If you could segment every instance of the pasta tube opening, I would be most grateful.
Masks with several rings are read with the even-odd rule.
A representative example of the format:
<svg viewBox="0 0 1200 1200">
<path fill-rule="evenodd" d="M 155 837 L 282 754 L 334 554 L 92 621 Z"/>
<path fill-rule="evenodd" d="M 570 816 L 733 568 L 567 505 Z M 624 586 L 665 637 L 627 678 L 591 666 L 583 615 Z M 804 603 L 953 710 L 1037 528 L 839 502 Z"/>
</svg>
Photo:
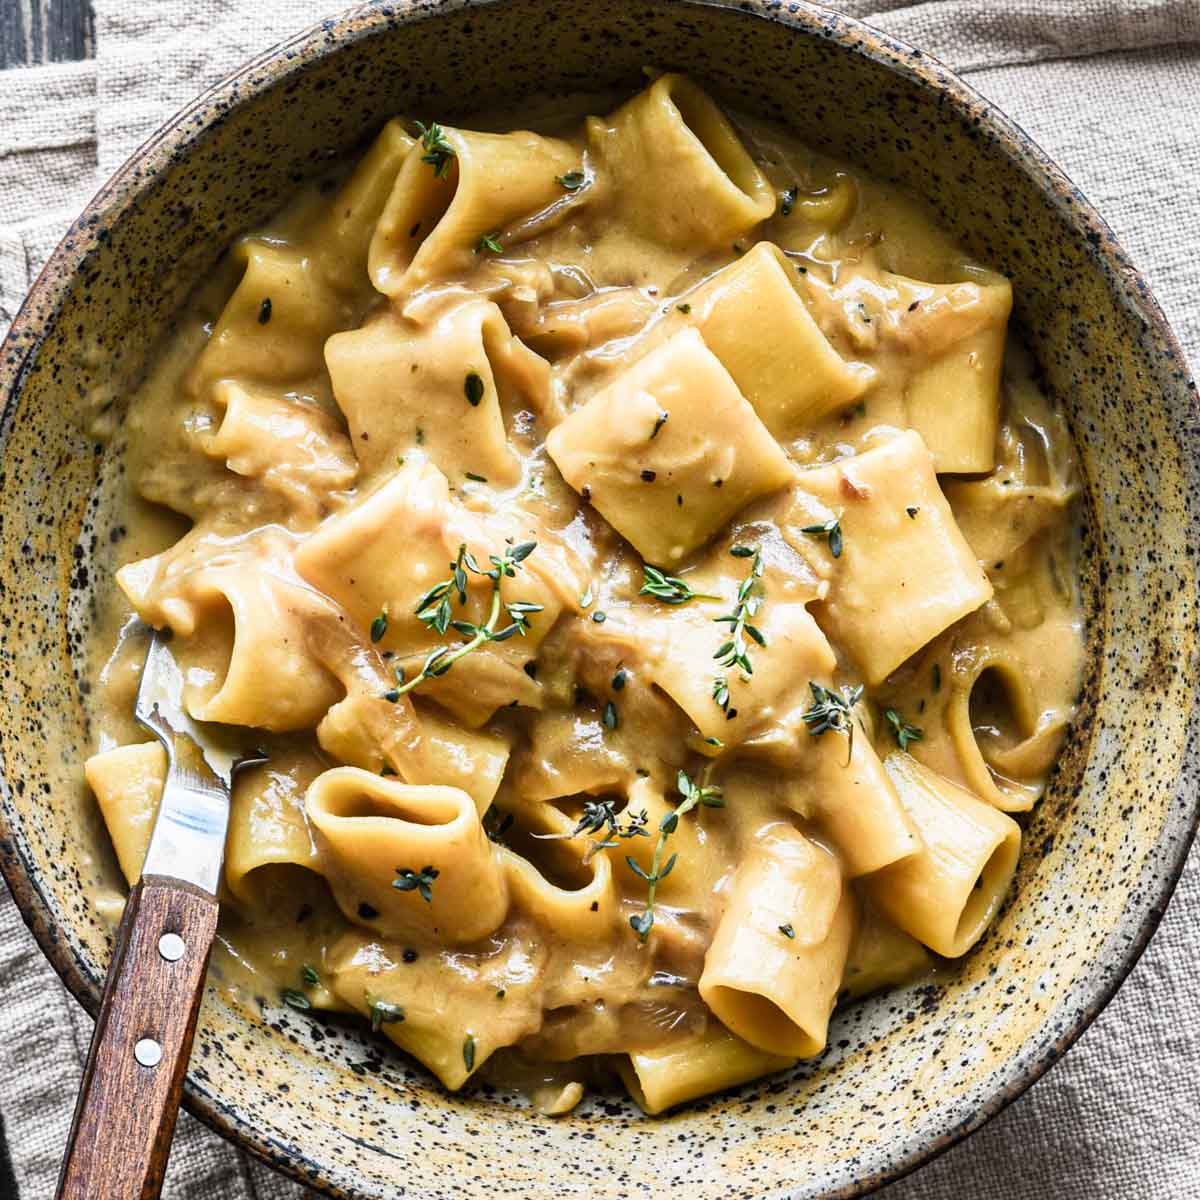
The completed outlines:
<svg viewBox="0 0 1200 1200">
<path fill-rule="evenodd" d="M 921 850 L 863 880 L 869 896 L 890 920 L 940 955 L 952 957 L 963 955 L 982 935 L 1001 905 L 1015 869 L 1021 841 L 1020 829 L 1012 819 L 903 752 L 895 752 L 885 760 L 885 768 L 923 844 Z"/>
<path fill-rule="evenodd" d="M 496 930 L 508 911 L 508 894 L 497 852 L 482 830 L 472 799 L 458 788 L 405 785 L 350 767 L 327 770 L 309 785 L 305 805 L 314 830 L 322 867 L 342 911 L 352 921 L 393 937 L 437 937 L 459 943 L 472 942 Z"/>
<path fill-rule="evenodd" d="M 774 207 L 763 175 L 743 146 L 730 121 L 705 92 L 681 75 L 665 75 L 655 86 L 674 105 L 684 125 L 730 182 L 760 214 L 759 220 L 769 216 Z"/>
</svg>

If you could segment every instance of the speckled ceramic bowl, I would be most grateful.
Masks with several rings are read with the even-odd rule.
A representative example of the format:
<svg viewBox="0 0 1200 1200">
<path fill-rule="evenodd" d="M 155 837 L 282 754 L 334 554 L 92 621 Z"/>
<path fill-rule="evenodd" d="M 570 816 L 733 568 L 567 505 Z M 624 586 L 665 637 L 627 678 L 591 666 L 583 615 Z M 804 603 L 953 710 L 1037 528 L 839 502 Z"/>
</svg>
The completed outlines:
<svg viewBox="0 0 1200 1200">
<path fill-rule="evenodd" d="M 88 745 L 73 654 L 87 609 L 91 550 L 108 531 L 90 527 L 88 500 L 101 447 L 87 431 L 94 408 L 121 397 L 189 288 L 232 237 L 280 206 L 296 182 L 363 140 L 395 111 L 443 118 L 539 90 L 637 86 L 643 63 L 688 71 L 733 104 L 798 126 L 808 139 L 922 192 L 974 250 L 1013 278 L 1019 317 L 1078 439 L 1090 503 L 1083 523 L 1091 655 L 1082 711 L 1048 797 L 1031 819 L 1014 897 L 998 923 L 953 976 L 858 1006 L 834 1020 L 831 1049 L 818 1062 L 652 1121 L 603 1097 L 563 1120 L 545 1120 L 501 1094 L 448 1095 L 377 1040 L 306 1015 L 234 1011 L 208 995 L 185 1100 L 200 1118 L 293 1175 L 339 1196 L 612 1197 L 673 1192 L 691 1198 L 857 1196 L 919 1163 L 980 1125 L 1053 1064 L 1109 998 L 1152 934 L 1181 867 L 1195 824 L 1199 719 L 1195 696 L 1200 414 L 1179 348 L 1147 290 L 1088 203 L 1018 128 L 923 54 L 809 4 L 740 0 L 454 0 L 374 6 L 325 23 L 251 64 L 174 119 L 120 171 L 71 229 L 33 290 L 1 353 L 0 676 L 2 868 L 28 922 L 70 990 L 94 1010 L 111 939 L 85 898 L 96 881 L 114 886 L 119 875 L 97 815 L 78 782 Z M 44 753 L 49 729 L 70 748 L 65 758 Z"/>
</svg>

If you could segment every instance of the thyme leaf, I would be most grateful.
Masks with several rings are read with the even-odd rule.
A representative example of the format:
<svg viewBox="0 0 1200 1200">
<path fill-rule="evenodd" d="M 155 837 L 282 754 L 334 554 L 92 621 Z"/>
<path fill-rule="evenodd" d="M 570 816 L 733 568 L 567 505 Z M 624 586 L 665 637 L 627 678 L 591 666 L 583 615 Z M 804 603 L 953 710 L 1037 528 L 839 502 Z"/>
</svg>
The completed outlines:
<svg viewBox="0 0 1200 1200">
<path fill-rule="evenodd" d="M 484 234 L 480 238 L 476 247 L 476 253 L 480 254 L 488 251 L 498 254 L 503 252 L 503 246 L 499 239 L 499 230 Z"/>
<path fill-rule="evenodd" d="M 888 708 L 884 715 L 898 744 L 901 751 L 907 751 L 910 742 L 922 740 L 924 730 L 906 723 L 894 708 Z"/>
<path fill-rule="evenodd" d="M 370 638 L 373 643 L 377 643 L 382 640 L 386 633 L 388 628 L 388 607 L 385 602 L 379 614 L 374 619 L 370 627 Z"/>
<path fill-rule="evenodd" d="M 311 1001 L 303 992 L 290 988 L 282 989 L 281 996 L 282 1001 L 290 1007 L 299 1011 L 306 1011 L 312 1009 Z"/>
<path fill-rule="evenodd" d="M 427 126 L 418 120 L 415 124 L 419 133 L 422 147 L 425 152 L 421 157 L 421 161 L 430 164 L 434 169 L 435 178 L 443 179 L 448 176 L 452 160 L 456 157 L 456 152 L 446 139 L 442 127 L 435 122 Z"/>
<path fill-rule="evenodd" d="M 405 1019 L 403 1007 L 395 1003 L 376 998 L 368 998 L 368 1005 L 372 1032 L 379 1032 L 382 1026 L 386 1024 L 401 1022 Z"/>
<path fill-rule="evenodd" d="M 638 594 L 652 596 L 669 604 L 676 605 L 682 604 L 692 599 L 717 599 L 717 597 L 707 594 L 695 592 L 686 581 L 678 577 L 667 575 L 653 566 L 643 564 L 644 577 L 642 586 Z"/>
<path fill-rule="evenodd" d="M 556 182 L 566 191 L 570 193 L 576 192 L 583 186 L 586 181 L 585 173 L 581 170 L 577 169 L 556 177 Z"/>
<path fill-rule="evenodd" d="M 830 551 L 834 558 L 840 558 L 844 544 L 843 534 L 840 523 L 840 518 L 834 518 L 826 522 L 802 527 L 801 532 L 816 537 L 823 537 L 827 538 Z"/>
<path fill-rule="evenodd" d="M 404 892 L 417 891 L 421 898 L 429 904 L 432 900 L 432 885 L 440 874 L 439 870 L 428 864 L 418 872 L 408 868 L 397 868 L 398 878 L 392 881 L 392 885 L 396 890 Z"/>
</svg>

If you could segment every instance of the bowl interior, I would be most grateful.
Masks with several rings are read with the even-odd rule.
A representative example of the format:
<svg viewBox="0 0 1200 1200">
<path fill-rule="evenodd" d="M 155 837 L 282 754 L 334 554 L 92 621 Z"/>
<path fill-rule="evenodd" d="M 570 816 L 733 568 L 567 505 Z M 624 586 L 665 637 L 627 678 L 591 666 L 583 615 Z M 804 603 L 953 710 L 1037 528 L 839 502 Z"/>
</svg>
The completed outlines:
<svg viewBox="0 0 1200 1200">
<path fill-rule="evenodd" d="M 425 1073 L 353 1029 L 291 1013 L 242 1011 L 207 995 L 187 1090 L 194 1110 L 301 1177 L 347 1195 L 559 1196 L 576 1190 L 607 1198 L 682 1186 L 691 1197 L 852 1195 L 952 1142 L 1016 1093 L 1067 1045 L 1127 971 L 1165 903 L 1194 827 L 1197 720 L 1193 699 L 1199 510 L 1195 401 L 1176 347 L 1148 295 L 1087 205 L 1018 133 L 929 60 L 814 6 L 674 0 L 494 0 L 384 6 L 324 24 L 215 89 L 154 140 L 74 226 L 17 322 L 0 362 L 4 395 L 0 544 L 6 563 L 0 638 L 3 864 L 25 913 L 69 986 L 93 1007 L 112 939 L 88 898 L 120 881 L 99 817 L 78 778 L 91 742 L 80 704 L 83 633 L 108 529 L 94 527 L 88 502 L 106 446 L 119 439 L 122 401 L 186 293 L 233 237 L 280 206 L 296 183 L 361 142 L 395 112 L 440 119 L 551 92 L 637 87 L 644 64 L 687 71 L 732 105 L 795 127 L 807 140 L 921 193 L 973 251 L 1013 278 L 1017 316 L 1079 443 L 1088 495 L 1082 526 L 1090 660 L 1079 721 L 1045 801 L 1031 817 L 1014 895 L 998 923 L 962 965 L 933 982 L 872 1000 L 837 1016 L 821 1061 L 651 1121 L 605 1097 L 552 1121 L 500 1095 L 445 1096 Z"/>
</svg>

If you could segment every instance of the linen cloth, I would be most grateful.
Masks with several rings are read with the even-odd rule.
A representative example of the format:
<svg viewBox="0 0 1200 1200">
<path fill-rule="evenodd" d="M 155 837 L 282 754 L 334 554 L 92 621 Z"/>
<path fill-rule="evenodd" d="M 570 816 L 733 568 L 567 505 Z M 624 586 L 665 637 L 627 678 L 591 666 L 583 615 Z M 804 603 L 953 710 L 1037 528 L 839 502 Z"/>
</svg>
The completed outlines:
<svg viewBox="0 0 1200 1200">
<path fill-rule="evenodd" d="M 1200 260 L 1194 243 L 1200 227 L 1200 0 L 842 0 L 841 8 L 940 57 L 1026 128 L 1096 204 L 1155 291 L 1194 363 L 1200 363 Z M 1159 933 L 1121 992 L 1065 1060 L 985 1129 L 916 1174 L 884 1190 L 889 1200 L 1131 1200 L 1200 1199 L 1200 1067 L 1200 856 L 1194 853 Z M 156 0 L 95 0 L 97 58 L 92 62 L 0 72 L 0 334 L 62 232 L 104 178 L 174 111 L 251 56 L 335 10 L 339 0 Z M 0 887 L 0 1111 L 7 1129 L 21 1200 L 51 1198 L 91 1025 L 43 959 L 6 890 Z M 184 1114 L 180 1119 L 164 1194 L 172 1200 L 300 1200 L 313 1195 L 251 1159 Z"/>
</svg>

